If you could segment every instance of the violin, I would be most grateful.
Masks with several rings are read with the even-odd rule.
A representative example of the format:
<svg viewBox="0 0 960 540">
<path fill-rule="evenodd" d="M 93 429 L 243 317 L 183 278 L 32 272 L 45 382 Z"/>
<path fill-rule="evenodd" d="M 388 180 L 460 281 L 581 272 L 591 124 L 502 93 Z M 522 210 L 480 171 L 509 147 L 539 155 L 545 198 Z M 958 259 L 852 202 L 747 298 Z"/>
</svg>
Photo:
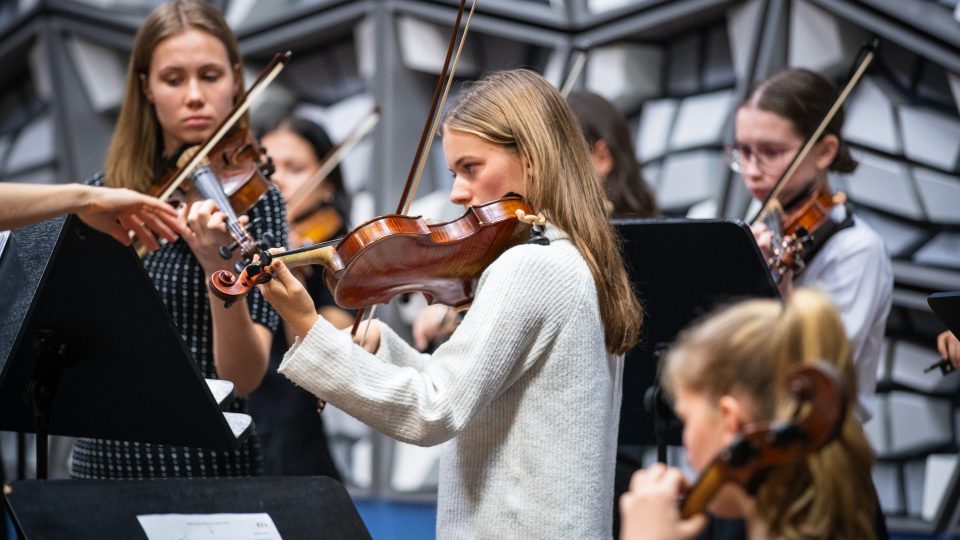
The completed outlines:
<svg viewBox="0 0 960 540">
<path fill-rule="evenodd" d="M 724 484 L 732 482 L 741 486 L 749 493 L 755 493 L 765 472 L 775 467 L 800 461 L 839 437 L 846 414 L 846 404 L 839 375 L 832 366 L 822 361 L 814 365 L 799 367 L 787 380 L 787 388 L 794 401 L 794 413 L 789 421 L 767 421 L 751 423 L 709 464 L 682 501 L 680 512 L 684 520 L 702 512 Z"/>
<path fill-rule="evenodd" d="M 833 208 L 846 204 L 846 195 L 842 192 L 834 194 L 828 187 L 813 189 L 802 202 L 798 204 L 789 212 L 778 210 L 768 211 L 761 219 L 774 234 L 771 244 L 771 255 L 767 261 L 775 280 L 778 284 L 789 271 L 800 272 L 809 261 L 833 234 L 853 223 L 848 210 L 843 220 L 834 219 Z"/>
<path fill-rule="evenodd" d="M 229 271 L 216 271 L 210 278 L 211 292 L 228 306 L 245 295 L 256 285 L 270 279 L 267 268 L 273 260 L 282 260 L 289 268 L 320 263 L 326 271 L 324 279 L 337 304 L 346 309 L 363 309 L 371 305 L 388 303 L 395 295 L 422 291 L 429 303 L 440 303 L 455 307 L 466 305 L 471 301 L 481 272 L 504 251 L 529 239 L 533 228 L 543 224 L 520 196 L 510 194 L 499 200 L 470 208 L 458 219 L 443 223 L 429 224 L 421 217 L 391 214 L 375 218 L 357 227 L 341 239 L 315 246 L 279 253 L 260 253 L 261 262 L 246 266 L 238 277 Z"/>
<path fill-rule="evenodd" d="M 220 256 L 228 260 L 238 246 L 246 259 L 260 252 L 263 246 L 274 242 L 268 233 L 259 242 L 253 240 L 239 220 L 238 215 L 247 213 L 267 192 L 271 184 L 267 176 L 271 169 L 264 150 L 259 145 L 248 128 L 239 128 L 233 130 L 212 148 L 208 156 L 200 161 L 192 175 L 191 181 L 179 183 L 165 199 L 170 202 L 188 204 L 211 198 L 227 216 L 226 225 L 235 242 L 230 246 L 220 246 Z M 177 175 L 175 170 L 151 190 L 150 194 L 158 197 L 169 189 Z M 178 160 L 178 167 L 183 168 L 200 148 L 195 146 L 185 150 Z"/>
</svg>

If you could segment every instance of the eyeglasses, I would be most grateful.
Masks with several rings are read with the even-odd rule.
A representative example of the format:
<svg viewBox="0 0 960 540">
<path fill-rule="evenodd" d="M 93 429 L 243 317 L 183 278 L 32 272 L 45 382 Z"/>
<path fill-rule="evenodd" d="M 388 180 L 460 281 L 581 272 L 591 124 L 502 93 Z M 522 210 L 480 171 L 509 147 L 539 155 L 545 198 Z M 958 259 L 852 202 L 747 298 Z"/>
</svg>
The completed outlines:
<svg viewBox="0 0 960 540">
<path fill-rule="evenodd" d="M 778 175 L 782 173 L 789 157 L 792 157 L 797 148 L 792 146 L 762 146 L 756 149 L 744 144 L 738 144 L 725 147 L 724 152 L 725 161 L 730 169 L 736 173 L 742 173 L 748 163 L 756 157 L 756 167 L 762 172 L 771 175 Z"/>
</svg>

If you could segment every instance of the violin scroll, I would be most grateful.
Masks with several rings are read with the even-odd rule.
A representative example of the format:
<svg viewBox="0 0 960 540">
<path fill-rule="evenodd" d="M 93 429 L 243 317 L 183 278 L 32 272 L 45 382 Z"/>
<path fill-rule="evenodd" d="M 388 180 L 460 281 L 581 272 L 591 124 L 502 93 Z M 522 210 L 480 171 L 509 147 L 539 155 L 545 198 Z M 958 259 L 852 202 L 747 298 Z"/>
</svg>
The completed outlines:
<svg viewBox="0 0 960 540">
<path fill-rule="evenodd" d="M 813 365 L 800 367 L 787 379 L 787 389 L 794 401 L 794 414 L 790 420 L 756 422 L 748 425 L 740 435 L 709 464 L 697 482 L 690 490 L 681 505 L 681 516 L 686 519 L 704 511 L 712 498 L 726 482 L 735 482 L 751 493 L 757 489 L 763 472 L 773 467 L 800 461 L 839 437 L 846 414 L 846 404 L 840 378 L 835 368 L 823 361 Z"/>
</svg>

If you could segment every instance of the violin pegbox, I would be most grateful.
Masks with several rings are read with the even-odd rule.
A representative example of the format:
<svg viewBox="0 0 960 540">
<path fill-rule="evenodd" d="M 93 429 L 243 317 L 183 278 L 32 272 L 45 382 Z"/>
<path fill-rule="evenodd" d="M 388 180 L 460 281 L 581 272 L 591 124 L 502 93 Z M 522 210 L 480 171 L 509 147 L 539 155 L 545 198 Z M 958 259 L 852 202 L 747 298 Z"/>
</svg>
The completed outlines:
<svg viewBox="0 0 960 540">
<path fill-rule="evenodd" d="M 519 221 L 532 225 L 531 232 L 531 236 L 526 243 L 540 245 L 550 245 L 550 240 L 544 234 L 543 226 L 548 222 L 542 213 L 534 214 L 528 214 L 521 209 L 517 209 L 515 213 Z"/>
</svg>

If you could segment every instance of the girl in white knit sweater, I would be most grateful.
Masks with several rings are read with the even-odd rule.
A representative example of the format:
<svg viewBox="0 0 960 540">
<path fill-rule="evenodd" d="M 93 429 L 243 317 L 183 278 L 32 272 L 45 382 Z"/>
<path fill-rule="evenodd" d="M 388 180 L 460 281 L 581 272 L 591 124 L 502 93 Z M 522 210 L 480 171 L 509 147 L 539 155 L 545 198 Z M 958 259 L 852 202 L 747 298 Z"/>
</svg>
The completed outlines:
<svg viewBox="0 0 960 540">
<path fill-rule="evenodd" d="M 299 338 L 284 359 L 280 372 L 313 393 L 397 440 L 422 445 L 445 444 L 441 457 L 437 524 L 439 537 L 478 537 L 605 538 L 611 536 L 613 473 L 619 415 L 623 355 L 636 341 L 643 316 L 621 262 L 617 239 L 607 221 L 603 193 L 593 173 L 585 140 L 561 95 L 539 75 L 524 69 L 495 73 L 471 85 L 444 118 L 442 132 L 444 154 L 454 178 L 451 201 L 466 206 L 488 203 L 511 191 L 520 194 L 549 221 L 544 230 L 550 245 L 523 244 L 505 251 L 482 274 L 472 306 L 452 338 L 431 355 L 421 354 L 384 325 L 372 324 L 363 349 L 348 336 L 317 317 L 308 295 L 279 260 L 272 267 L 275 279 L 260 287 Z"/>
</svg>

